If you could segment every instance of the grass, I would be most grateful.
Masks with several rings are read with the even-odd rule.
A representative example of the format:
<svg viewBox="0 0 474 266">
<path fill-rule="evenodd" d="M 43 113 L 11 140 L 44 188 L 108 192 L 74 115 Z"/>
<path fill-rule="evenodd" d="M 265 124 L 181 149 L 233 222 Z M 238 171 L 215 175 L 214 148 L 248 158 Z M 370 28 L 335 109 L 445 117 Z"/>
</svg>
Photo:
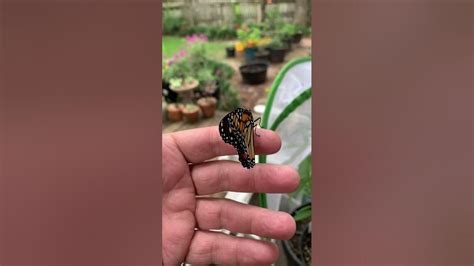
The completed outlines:
<svg viewBox="0 0 474 266">
<path fill-rule="evenodd" d="M 162 43 L 162 48 L 163 58 L 168 58 L 172 57 L 173 54 L 177 52 L 182 48 L 184 48 L 186 41 L 184 38 L 172 36 L 163 36 Z"/>
<path fill-rule="evenodd" d="M 162 42 L 162 46 L 163 58 L 166 59 L 172 57 L 174 53 L 178 52 L 186 46 L 186 39 L 182 37 L 170 36 L 163 36 Z M 233 44 L 233 41 L 209 41 L 207 44 L 209 53 L 212 58 L 217 59 L 221 59 L 225 58 L 225 53 L 226 55 L 225 49 L 229 44 Z"/>
</svg>

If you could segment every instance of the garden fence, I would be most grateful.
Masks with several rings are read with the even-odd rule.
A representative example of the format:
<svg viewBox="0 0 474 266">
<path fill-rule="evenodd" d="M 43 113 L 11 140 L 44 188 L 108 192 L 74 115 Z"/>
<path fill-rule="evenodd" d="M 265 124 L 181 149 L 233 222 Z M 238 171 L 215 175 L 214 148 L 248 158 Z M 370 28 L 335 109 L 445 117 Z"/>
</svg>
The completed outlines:
<svg viewBox="0 0 474 266">
<path fill-rule="evenodd" d="M 236 16 L 236 5 L 240 10 L 241 17 L 243 23 L 259 22 L 262 17 L 262 8 L 261 10 L 262 1 L 255 1 L 215 0 L 165 0 L 163 3 L 163 12 L 167 12 L 170 16 L 183 19 L 188 25 L 197 26 L 224 26 L 233 27 Z M 286 22 L 293 22 L 296 8 L 296 0 L 272 0 L 271 8 L 277 8 Z M 268 9 L 271 6 L 267 5 Z"/>
</svg>

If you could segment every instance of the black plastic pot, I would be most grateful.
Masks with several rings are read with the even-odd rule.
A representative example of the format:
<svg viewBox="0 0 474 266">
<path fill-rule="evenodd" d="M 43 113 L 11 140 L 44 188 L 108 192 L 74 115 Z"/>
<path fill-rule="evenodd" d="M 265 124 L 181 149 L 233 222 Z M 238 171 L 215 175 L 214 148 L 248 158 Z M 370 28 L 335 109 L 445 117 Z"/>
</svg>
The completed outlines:
<svg viewBox="0 0 474 266">
<path fill-rule="evenodd" d="M 297 44 L 302 40 L 303 34 L 302 32 L 300 32 L 296 33 L 296 34 L 292 36 L 292 43 Z"/>
<path fill-rule="evenodd" d="M 284 38 L 283 41 L 287 46 L 287 51 L 291 51 L 292 48 L 293 38 L 289 37 L 290 38 Z"/>
<path fill-rule="evenodd" d="M 166 102 L 171 103 L 173 103 L 177 102 L 178 94 L 170 89 L 170 85 L 168 82 L 164 81 L 162 81 L 162 93 L 165 98 Z"/>
<path fill-rule="evenodd" d="M 312 233 L 310 229 L 310 224 L 306 224 L 306 225 L 300 240 L 300 249 L 302 253 L 302 259 L 303 265 L 311 265 L 311 241 Z"/>
<path fill-rule="evenodd" d="M 284 61 L 286 53 L 287 53 L 287 47 L 275 48 L 270 47 L 270 49 L 269 60 L 273 63 L 281 63 Z"/>
<path fill-rule="evenodd" d="M 266 50 L 260 50 L 255 53 L 255 60 L 260 61 L 268 61 L 269 59 L 270 51 Z"/>
<path fill-rule="evenodd" d="M 248 63 L 241 66 L 240 67 L 239 69 L 244 82 L 247 84 L 252 84 L 254 85 L 263 83 L 266 81 L 267 75 L 268 64 L 267 64 L 263 62 L 251 62 L 253 63 Z"/>
<path fill-rule="evenodd" d="M 296 223 L 296 232 L 292 239 L 282 241 L 282 245 L 287 258 L 287 265 L 292 266 L 301 266 L 305 265 L 305 264 L 301 256 L 301 242 L 304 231 L 307 227 L 311 220 L 306 221 L 300 221 Z M 302 205 L 293 211 L 291 214 L 293 217 L 297 211 L 307 206 L 312 204 L 308 203 Z"/>
<path fill-rule="evenodd" d="M 235 57 L 235 47 L 226 47 L 226 53 L 227 57 L 232 58 L 230 57 Z"/>
</svg>

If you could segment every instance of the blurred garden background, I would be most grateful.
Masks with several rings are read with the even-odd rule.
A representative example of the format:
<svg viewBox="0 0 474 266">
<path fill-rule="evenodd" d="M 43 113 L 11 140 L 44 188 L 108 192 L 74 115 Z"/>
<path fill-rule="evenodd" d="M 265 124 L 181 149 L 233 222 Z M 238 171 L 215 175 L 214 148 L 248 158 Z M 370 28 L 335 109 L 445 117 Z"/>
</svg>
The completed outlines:
<svg viewBox="0 0 474 266">
<path fill-rule="evenodd" d="M 236 1 L 230 0 L 164 0 L 163 5 L 163 40 L 162 44 L 163 66 L 163 133 L 198 127 L 216 125 L 226 113 L 240 107 L 252 110 L 257 118 L 262 115 L 270 88 L 277 74 L 287 62 L 295 58 L 311 55 L 311 2 L 307 0 L 271 0 Z"/>
<path fill-rule="evenodd" d="M 298 227 L 295 236 L 288 241 L 276 241 L 280 249 L 280 258 L 276 265 L 311 265 L 311 95 L 312 91 L 311 62 L 311 0 L 250 0 L 244 1 L 222 0 L 163 0 L 163 40 L 162 45 L 163 65 L 163 132 L 168 133 L 197 127 L 216 126 L 225 115 L 238 107 L 250 109 L 255 119 L 262 116 L 262 127 L 276 131 L 282 139 L 282 149 L 275 155 L 257 157 L 257 162 L 290 165 L 298 169 L 302 181 L 296 192 L 287 195 L 279 194 L 261 194 L 226 192 L 208 195 L 212 197 L 222 197 L 239 202 L 292 213 Z M 237 160 L 237 156 L 221 156 L 218 160 Z M 261 239 L 254 235 L 234 233 L 238 236 Z"/>
</svg>

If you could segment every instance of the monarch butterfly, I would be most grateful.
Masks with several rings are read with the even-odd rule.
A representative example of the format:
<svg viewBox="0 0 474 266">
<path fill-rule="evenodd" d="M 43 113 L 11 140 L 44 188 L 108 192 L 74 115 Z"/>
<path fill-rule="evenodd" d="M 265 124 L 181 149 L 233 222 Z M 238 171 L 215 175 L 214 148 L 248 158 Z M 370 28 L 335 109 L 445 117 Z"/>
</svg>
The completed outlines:
<svg viewBox="0 0 474 266">
<path fill-rule="evenodd" d="M 254 167 L 255 165 L 254 136 L 253 135 L 255 130 L 255 135 L 259 136 L 256 132 L 256 122 L 260 120 L 260 117 L 253 121 L 253 116 L 250 110 L 238 108 L 224 116 L 220 122 L 219 127 L 219 132 L 222 139 L 227 143 L 232 145 L 237 151 L 239 156 L 239 160 L 244 168 L 250 169 Z"/>
</svg>

